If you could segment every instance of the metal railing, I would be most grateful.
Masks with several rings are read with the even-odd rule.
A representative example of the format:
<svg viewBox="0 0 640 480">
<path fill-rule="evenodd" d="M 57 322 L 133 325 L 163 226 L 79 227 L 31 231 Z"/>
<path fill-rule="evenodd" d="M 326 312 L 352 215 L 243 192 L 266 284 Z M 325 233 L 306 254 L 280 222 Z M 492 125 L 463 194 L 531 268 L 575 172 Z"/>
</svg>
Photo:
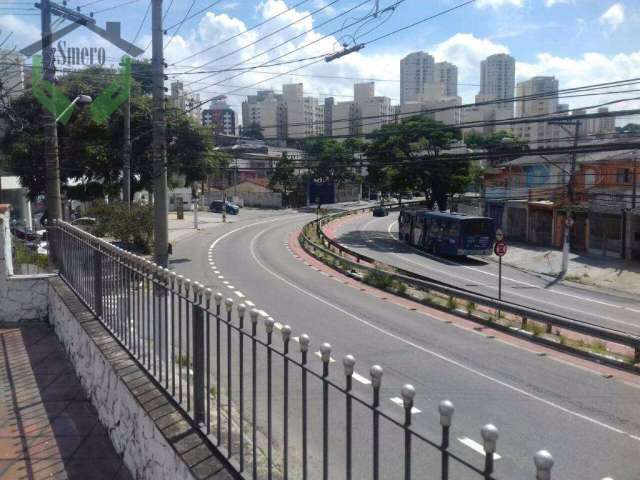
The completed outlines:
<svg viewBox="0 0 640 480">
<path fill-rule="evenodd" d="M 552 328 L 556 327 L 582 334 L 597 339 L 607 341 L 628 347 L 634 351 L 634 362 L 640 362 L 640 337 L 629 333 L 537 309 L 516 303 L 502 300 L 422 275 L 409 270 L 386 264 L 380 260 L 362 254 L 342 245 L 326 235 L 321 226 L 345 216 L 371 211 L 374 207 L 367 207 L 334 214 L 330 214 L 310 222 L 307 226 L 317 232 L 322 244 L 313 241 L 303 232 L 301 236 L 301 244 L 307 249 L 313 249 L 340 260 L 353 267 L 367 271 L 372 271 L 378 268 L 372 265 L 384 265 L 386 273 L 395 279 L 415 288 L 430 290 L 463 300 L 498 311 L 511 314 L 522 319 L 523 329 L 529 320 L 544 323 L 547 327 L 547 332 L 551 332 Z M 635 370 L 632 365 L 627 365 L 620 362 L 611 361 L 612 366 L 627 367 Z M 399 203 L 386 206 L 390 208 L 398 207 Z M 344 257 L 345 254 L 356 261 L 352 261 Z M 360 262 L 365 262 L 373 266 L 364 265 Z M 335 249 L 338 255 L 330 249 Z"/>
<path fill-rule="evenodd" d="M 53 254 L 61 277 L 114 336 L 227 458 L 238 478 L 348 478 L 390 479 L 395 478 L 494 479 L 494 455 L 497 447 L 498 429 L 489 423 L 481 429 L 485 452 L 483 465 L 475 465 L 465 460 L 449 444 L 454 408 L 450 400 L 439 403 L 440 435 L 431 438 L 413 428 L 412 417 L 415 389 L 407 384 L 401 388 L 403 415 L 395 415 L 380 402 L 383 374 L 382 366 L 371 366 L 368 378 L 354 375 L 355 357 L 344 355 L 341 368 L 332 368 L 331 345 L 323 342 L 315 353 L 308 335 L 294 336 L 292 329 L 275 321 L 249 302 L 237 304 L 223 295 L 99 239 L 67 223 L 57 222 L 49 227 Z M 537 480 L 550 479 L 553 460 L 547 450 L 534 454 Z M 393 448 L 381 448 L 390 435 L 394 435 Z M 399 433 L 402 439 L 400 448 L 395 439 Z"/>
</svg>

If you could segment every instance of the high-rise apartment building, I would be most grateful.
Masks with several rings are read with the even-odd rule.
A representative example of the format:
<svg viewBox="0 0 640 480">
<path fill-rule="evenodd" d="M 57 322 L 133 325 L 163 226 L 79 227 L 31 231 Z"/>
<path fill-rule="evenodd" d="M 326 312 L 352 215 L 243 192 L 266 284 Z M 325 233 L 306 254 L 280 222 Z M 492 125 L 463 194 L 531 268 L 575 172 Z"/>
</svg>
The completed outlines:
<svg viewBox="0 0 640 480">
<path fill-rule="evenodd" d="M 4 51 L 0 50 L 0 56 L 3 66 L 0 70 L 0 79 L 2 94 L 7 98 L 12 99 L 21 96 L 24 92 L 26 86 L 24 57 L 20 54 L 9 51 Z"/>
<path fill-rule="evenodd" d="M 202 124 L 205 126 L 212 126 L 216 135 L 224 135 L 235 136 L 236 132 L 236 115 L 234 110 L 229 107 L 224 99 L 220 99 L 211 102 L 209 108 L 202 111 Z"/>
<path fill-rule="evenodd" d="M 440 62 L 434 64 L 434 83 L 438 84 L 442 84 L 443 97 L 458 97 L 458 92 L 457 86 L 458 84 L 458 69 L 456 65 L 448 62 Z"/>
<path fill-rule="evenodd" d="M 262 135 L 266 138 L 271 139 L 280 138 L 280 127 L 282 123 L 280 108 L 281 100 L 281 95 L 276 94 L 271 90 L 261 90 L 255 95 L 251 95 L 242 104 L 242 124 L 244 129 L 249 128 L 252 124 L 256 124 L 262 127 Z"/>
<path fill-rule="evenodd" d="M 481 62 L 480 91 L 475 101 L 479 102 L 499 100 L 508 100 L 495 104 L 496 108 L 508 110 L 513 113 L 513 107 L 512 100 L 514 95 L 515 85 L 515 58 L 507 54 L 502 53 L 491 55 Z"/>
<path fill-rule="evenodd" d="M 195 94 L 185 91 L 183 83 L 179 81 L 171 82 L 169 101 L 174 108 L 182 110 L 199 123 L 202 121 L 200 101 L 200 94 Z"/>
<path fill-rule="evenodd" d="M 330 120 L 330 127 L 326 122 L 324 135 L 329 136 L 360 135 L 365 135 L 379 129 L 384 125 L 395 121 L 390 97 L 375 96 L 375 82 L 370 82 L 354 84 L 354 101 L 334 103 L 333 98 L 325 99 L 324 115 L 326 120 Z"/>
<path fill-rule="evenodd" d="M 424 95 L 424 88 L 425 84 L 434 84 L 435 63 L 433 56 L 425 52 L 420 51 L 409 54 L 400 61 L 400 100 L 401 104 L 412 101 L 416 101 L 420 95 Z"/>
</svg>

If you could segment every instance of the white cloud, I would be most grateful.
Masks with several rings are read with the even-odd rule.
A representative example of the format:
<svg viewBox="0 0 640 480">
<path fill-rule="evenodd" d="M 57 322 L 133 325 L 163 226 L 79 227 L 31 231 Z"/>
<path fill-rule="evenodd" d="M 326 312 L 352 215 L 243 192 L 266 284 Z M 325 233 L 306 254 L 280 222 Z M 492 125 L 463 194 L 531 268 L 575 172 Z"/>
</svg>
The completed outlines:
<svg viewBox="0 0 640 480">
<path fill-rule="evenodd" d="M 34 25 L 26 22 L 13 15 L 0 15 L 0 28 L 3 37 L 10 32 L 13 32 L 10 42 L 16 45 L 18 50 L 32 43 L 40 38 L 40 29 Z M 8 44 L 4 44 L 3 49 L 7 48 Z"/>
<path fill-rule="evenodd" d="M 615 3 L 604 13 L 599 17 L 599 22 L 604 25 L 607 25 L 611 30 L 615 30 L 624 22 L 625 18 L 625 11 L 624 6 L 620 3 Z"/>
<path fill-rule="evenodd" d="M 493 8 L 498 8 L 506 6 L 522 7 L 524 3 L 524 0 L 478 0 L 475 4 L 477 8 L 484 8 L 488 7 Z"/>
<path fill-rule="evenodd" d="M 575 0 L 545 0 L 545 3 L 546 7 L 551 7 L 557 4 L 575 4 Z"/>
<path fill-rule="evenodd" d="M 560 89 L 573 88 L 588 85 L 640 77 L 640 50 L 632 53 L 608 56 L 600 53 L 586 53 L 577 58 L 559 57 L 549 53 L 541 53 L 537 55 L 537 59 L 534 63 L 518 62 L 516 68 L 517 77 L 518 81 L 539 75 L 554 76 L 559 80 Z M 570 103 L 572 107 L 584 107 L 619 99 L 639 97 L 637 93 L 620 94 L 567 98 L 565 103 Z M 638 108 L 640 104 L 639 100 L 630 100 L 624 103 L 612 105 L 610 109 Z M 634 86 L 616 87 L 612 90 L 619 91 L 638 88 Z"/>
</svg>

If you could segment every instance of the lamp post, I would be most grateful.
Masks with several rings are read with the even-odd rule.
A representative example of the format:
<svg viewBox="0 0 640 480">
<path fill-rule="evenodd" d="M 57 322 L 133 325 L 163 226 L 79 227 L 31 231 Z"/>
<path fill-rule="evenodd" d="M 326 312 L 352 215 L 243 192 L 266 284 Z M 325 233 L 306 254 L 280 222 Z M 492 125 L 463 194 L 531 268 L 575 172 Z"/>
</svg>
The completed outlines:
<svg viewBox="0 0 640 480">
<path fill-rule="evenodd" d="M 92 98 L 90 96 L 86 95 L 79 95 L 70 103 L 56 119 L 56 124 L 62 118 L 63 118 L 68 111 L 77 103 L 82 105 L 83 104 L 88 104 L 92 102 Z"/>
</svg>

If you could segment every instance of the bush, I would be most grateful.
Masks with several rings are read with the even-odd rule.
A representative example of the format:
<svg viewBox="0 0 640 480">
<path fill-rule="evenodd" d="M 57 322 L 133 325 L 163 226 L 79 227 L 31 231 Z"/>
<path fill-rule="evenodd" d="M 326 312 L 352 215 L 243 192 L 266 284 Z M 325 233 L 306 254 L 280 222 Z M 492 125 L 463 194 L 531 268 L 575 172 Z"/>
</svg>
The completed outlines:
<svg viewBox="0 0 640 480">
<path fill-rule="evenodd" d="M 458 308 L 458 304 L 457 300 L 453 297 L 450 296 L 448 299 L 447 304 L 447 308 L 450 310 L 454 310 Z"/>
<path fill-rule="evenodd" d="M 98 202 L 90 209 L 90 214 L 96 217 L 96 236 L 110 236 L 128 246 L 143 253 L 148 253 L 152 250 L 153 240 L 154 220 L 153 209 L 151 205 L 132 204 L 128 206 L 119 202 L 107 204 L 103 202 Z"/>
<path fill-rule="evenodd" d="M 377 270 L 372 270 L 366 273 L 364 278 L 365 282 L 377 288 L 386 289 L 392 286 L 393 282 L 392 277 L 388 274 L 384 272 Z"/>
<path fill-rule="evenodd" d="M 477 308 L 476 304 L 473 302 L 468 302 L 466 305 L 466 311 L 468 315 L 472 315 L 475 311 Z"/>
<path fill-rule="evenodd" d="M 407 290 L 407 286 L 402 282 L 395 280 L 392 281 L 391 289 L 395 292 L 399 294 L 403 295 L 405 294 Z"/>
</svg>

